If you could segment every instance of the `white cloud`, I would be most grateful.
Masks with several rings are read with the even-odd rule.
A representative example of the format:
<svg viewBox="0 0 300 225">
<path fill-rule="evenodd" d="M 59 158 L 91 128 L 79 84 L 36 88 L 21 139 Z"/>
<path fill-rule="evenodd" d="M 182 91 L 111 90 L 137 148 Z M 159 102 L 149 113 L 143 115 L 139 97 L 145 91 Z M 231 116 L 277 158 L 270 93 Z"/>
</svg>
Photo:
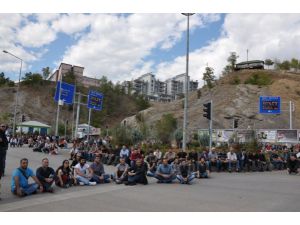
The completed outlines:
<svg viewBox="0 0 300 225">
<path fill-rule="evenodd" d="M 238 61 L 246 61 L 246 50 L 249 49 L 249 60 L 259 59 L 263 60 L 267 58 L 289 59 L 293 57 L 300 58 L 299 50 L 300 46 L 300 14 L 228 14 L 225 18 L 222 35 L 216 40 L 211 42 L 206 46 L 200 49 L 195 50 L 190 53 L 190 60 L 189 75 L 194 79 L 202 82 L 202 75 L 207 64 L 215 69 L 215 74 L 219 76 L 227 62 L 227 58 L 232 51 L 236 51 L 239 56 Z M 185 73 L 185 56 L 177 56 L 174 60 L 167 62 L 163 62 L 158 65 L 156 72 L 159 77 L 167 78 L 171 77 L 175 74 Z"/>
<path fill-rule="evenodd" d="M 49 27 L 47 23 L 35 23 L 29 22 L 26 26 L 21 28 L 18 32 L 17 36 L 22 45 L 28 47 L 40 47 L 42 46 L 50 43 L 56 39 L 56 33 Z"/>
<path fill-rule="evenodd" d="M 182 34 L 186 28 L 186 18 L 180 14 L 134 14 L 126 16 L 120 16 L 104 14 L 93 14 L 90 18 L 90 32 L 84 36 L 74 45 L 67 50 L 63 58 L 63 62 L 71 63 L 77 65 L 81 65 L 85 67 L 85 74 L 92 77 L 106 75 L 114 81 L 129 79 L 140 71 L 153 68 L 153 62 L 144 64 L 144 58 L 151 54 L 151 50 L 159 47 L 163 49 L 168 49 L 172 47 L 182 38 Z M 191 17 L 191 29 L 195 29 L 195 27 L 203 27 L 206 23 L 220 19 L 215 15 L 203 15 L 197 14 Z M 55 25 L 56 29 L 59 25 Z"/>
</svg>

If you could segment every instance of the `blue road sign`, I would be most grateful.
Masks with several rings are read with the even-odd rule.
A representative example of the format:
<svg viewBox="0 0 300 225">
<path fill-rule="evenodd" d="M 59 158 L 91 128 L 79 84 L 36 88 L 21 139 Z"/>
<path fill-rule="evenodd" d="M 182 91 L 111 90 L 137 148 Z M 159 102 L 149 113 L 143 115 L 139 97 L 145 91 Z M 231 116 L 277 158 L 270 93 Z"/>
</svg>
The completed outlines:
<svg viewBox="0 0 300 225">
<path fill-rule="evenodd" d="M 264 114 L 280 114 L 281 112 L 281 97 L 277 96 L 260 96 L 259 107 L 259 113 Z"/>
<path fill-rule="evenodd" d="M 103 100 L 103 94 L 95 91 L 89 91 L 88 100 L 88 102 L 87 107 L 91 109 L 100 110 L 102 110 Z"/>
<path fill-rule="evenodd" d="M 73 104 L 73 99 L 74 95 L 75 87 L 74 85 L 62 82 L 61 87 L 61 96 L 60 100 L 63 100 L 65 104 Z M 59 98 L 60 82 L 59 80 L 57 83 L 56 89 L 55 98 L 54 98 L 56 102 L 57 102 Z"/>
</svg>

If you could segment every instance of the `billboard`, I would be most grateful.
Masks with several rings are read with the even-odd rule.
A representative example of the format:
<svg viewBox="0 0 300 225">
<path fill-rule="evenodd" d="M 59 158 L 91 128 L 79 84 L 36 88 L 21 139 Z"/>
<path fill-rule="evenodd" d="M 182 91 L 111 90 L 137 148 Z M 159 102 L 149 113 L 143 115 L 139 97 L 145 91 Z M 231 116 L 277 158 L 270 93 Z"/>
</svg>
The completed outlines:
<svg viewBox="0 0 300 225">
<path fill-rule="evenodd" d="M 277 141 L 283 143 L 287 142 L 294 143 L 298 142 L 298 139 L 297 130 L 277 130 Z"/>
<path fill-rule="evenodd" d="M 60 86 L 60 81 L 57 82 L 57 83 L 55 95 L 54 101 L 58 102 L 60 89 L 61 88 L 60 99 L 61 101 L 62 99 L 65 104 L 73 104 L 73 99 L 75 90 L 75 86 L 74 85 L 63 82 L 62 82 Z"/>
<path fill-rule="evenodd" d="M 216 141 L 219 142 L 227 142 L 232 138 L 234 131 L 232 130 L 217 130 Z"/>
<path fill-rule="evenodd" d="M 87 106 L 89 109 L 102 110 L 103 98 L 103 94 L 95 91 L 89 91 L 88 99 L 88 103 Z"/>
<path fill-rule="evenodd" d="M 277 130 L 258 130 L 257 137 L 261 142 L 269 142 L 274 143 L 276 142 L 277 134 Z"/>
<path fill-rule="evenodd" d="M 260 96 L 259 103 L 259 113 L 264 114 L 280 114 L 281 112 L 281 99 L 280 97 L 272 96 Z"/>
</svg>

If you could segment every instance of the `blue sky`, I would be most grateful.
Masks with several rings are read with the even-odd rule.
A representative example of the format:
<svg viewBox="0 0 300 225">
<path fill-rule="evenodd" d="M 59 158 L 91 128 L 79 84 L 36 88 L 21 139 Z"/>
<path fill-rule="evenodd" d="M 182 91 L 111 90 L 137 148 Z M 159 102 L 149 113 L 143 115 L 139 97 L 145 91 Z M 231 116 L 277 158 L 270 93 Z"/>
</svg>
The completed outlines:
<svg viewBox="0 0 300 225">
<path fill-rule="evenodd" d="M 84 76 L 99 77 L 104 75 L 114 82 L 133 79 L 147 72 L 153 72 L 161 81 L 171 77 L 185 72 L 186 36 L 186 17 L 177 12 L 176 14 L 0 14 L 0 49 L 9 51 L 24 60 L 24 66 L 23 75 L 27 72 L 40 72 L 42 68 L 48 66 L 53 70 L 62 62 L 85 67 Z M 201 14 L 197 13 L 190 18 L 190 76 L 195 80 L 199 80 L 201 86 L 202 74 L 207 64 L 214 68 L 217 78 L 226 64 L 226 60 L 231 51 L 235 51 L 240 56 L 239 61 L 245 60 L 245 51 L 249 48 L 249 59 L 263 59 L 268 58 L 287 59 L 300 57 L 298 51 L 300 43 L 299 33 L 300 27 L 300 14 Z M 20 64 L 18 60 L 6 54 L 0 53 L 0 72 L 5 72 L 12 80 L 16 80 Z"/>
</svg>

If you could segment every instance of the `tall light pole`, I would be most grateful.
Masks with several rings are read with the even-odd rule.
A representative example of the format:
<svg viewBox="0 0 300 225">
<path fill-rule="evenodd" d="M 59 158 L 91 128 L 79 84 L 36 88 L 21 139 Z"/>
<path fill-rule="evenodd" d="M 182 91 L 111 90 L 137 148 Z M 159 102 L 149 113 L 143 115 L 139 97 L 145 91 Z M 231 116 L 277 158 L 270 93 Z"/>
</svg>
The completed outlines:
<svg viewBox="0 0 300 225">
<path fill-rule="evenodd" d="M 13 129 L 13 136 L 15 135 L 16 121 L 16 116 L 18 101 L 19 93 L 20 85 L 20 81 L 21 77 L 22 69 L 23 60 L 15 55 L 5 50 L 3 50 L 3 52 L 12 56 L 20 60 L 21 64 L 20 63 L 19 79 L 17 90 L 17 92 L 15 100 L 14 112 Z"/>
<path fill-rule="evenodd" d="M 195 14 L 193 13 L 181 13 L 185 16 L 187 16 L 187 42 L 186 61 L 186 65 L 185 84 L 185 90 L 184 107 L 184 111 L 183 130 L 183 134 L 182 147 L 183 151 L 186 151 L 187 133 L 187 118 L 188 100 L 188 93 L 189 81 L 188 77 L 189 59 L 189 17 Z"/>
</svg>

